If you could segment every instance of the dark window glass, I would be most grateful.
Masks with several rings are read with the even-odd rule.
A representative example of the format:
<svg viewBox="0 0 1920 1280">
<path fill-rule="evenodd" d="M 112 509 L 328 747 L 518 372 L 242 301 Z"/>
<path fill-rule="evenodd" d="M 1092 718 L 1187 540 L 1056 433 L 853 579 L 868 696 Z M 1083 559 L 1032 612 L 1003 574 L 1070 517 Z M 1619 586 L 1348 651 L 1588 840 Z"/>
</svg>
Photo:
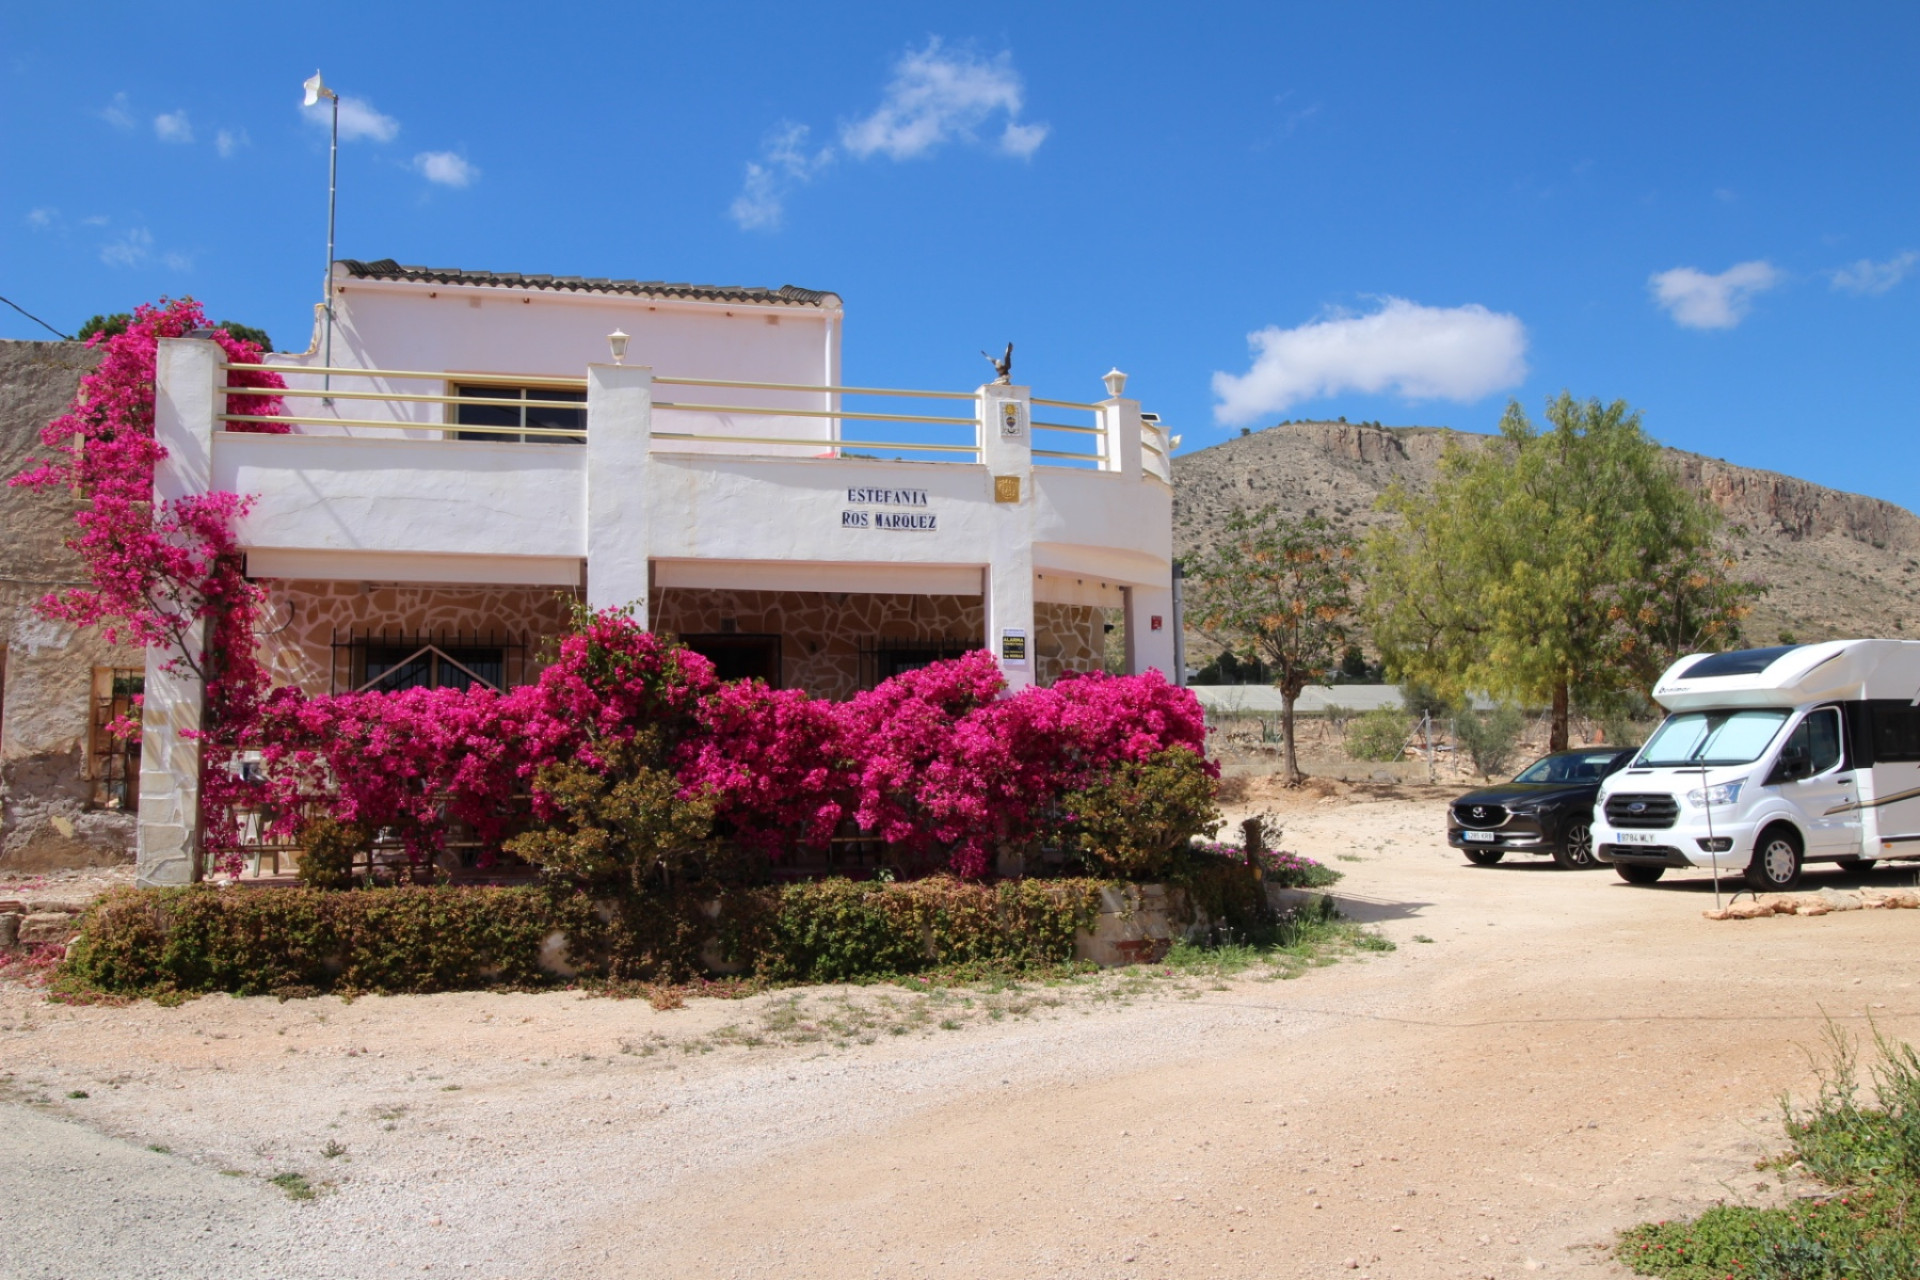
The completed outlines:
<svg viewBox="0 0 1920 1280">
<path fill-rule="evenodd" d="M 458 439 L 503 442 L 581 443 L 581 437 L 548 434 L 556 429 L 582 431 L 586 428 L 585 392 L 534 387 L 507 387 L 491 384 L 455 386 L 455 395 L 508 402 L 500 404 L 463 404 L 456 406 L 455 421 L 457 425 L 504 429 L 456 432 Z M 530 399 L 544 402 L 561 401 L 582 406 L 578 409 L 550 407 L 538 404 L 530 407 L 520 403 Z"/>
<path fill-rule="evenodd" d="M 965 656 L 974 646 L 967 645 L 940 649 L 882 649 L 878 651 L 877 664 L 880 679 L 884 680 L 909 672 L 923 669 L 937 662 L 949 661 Z"/>
<path fill-rule="evenodd" d="M 722 680 L 759 679 L 775 689 L 781 687 L 781 641 L 778 635 L 726 633 L 682 636 L 682 642 L 689 648 L 707 658 L 714 664 L 717 677 Z"/>
<path fill-rule="evenodd" d="M 1842 758 L 1840 717 L 1836 709 L 1824 709 L 1815 713 L 1803 724 L 1812 760 L 1812 773 L 1819 774 L 1837 766 Z"/>
<path fill-rule="evenodd" d="M 1876 762 L 1901 762 L 1920 761 L 1920 708 L 1897 702 L 1878 702 L 1870 710 L 1873 757 Z"/>
<path fill-rule="evenodd" d="M 1682 679 L 1760 674 L 1783 656 L 1802 646 L 1789 645 L 1735 651 L 1705 656 L 1684 670 Z"/>
</svg>

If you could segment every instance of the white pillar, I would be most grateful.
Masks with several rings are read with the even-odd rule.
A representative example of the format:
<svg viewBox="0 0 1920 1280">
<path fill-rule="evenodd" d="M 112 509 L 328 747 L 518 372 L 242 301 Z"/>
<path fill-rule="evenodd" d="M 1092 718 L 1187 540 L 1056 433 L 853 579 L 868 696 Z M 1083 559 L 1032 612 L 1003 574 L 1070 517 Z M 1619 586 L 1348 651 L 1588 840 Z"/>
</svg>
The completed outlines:
<svg viewBox="0 0 1920 1280">
<path fill-rule="evenodd" d="M 632 606 L 639 624 L 647 626 L 653 603 L 649 598 L 650 552 L 646 521 L 646 486 L 651 462 L 652 368 L 594 364 L 588 370 L 587 455 L 585 504 L 587 515 L 587 600 L 592 608 Z"/>
<path fill-rule="evenodd" d="M 980 388 L 980 448 L 993 498 L 993 528 L 984 587 L 987 648 L 999 663 L 1009 689 L 1017 690 L 1034 684 L 1036 665 L 1034 612 L 1032 454 L 1030 388 L 991 383 Z"/>
<path fill-rule="evenodd" d="M 1133 586 L 1126 589 L 1124 595 L 1127 671 L 1131 674 L 1139 674 L 1150 668 L 1158 669 L 1173 683 L 1179 683 L 1179 673 L 1175 663 L 1175 629 L 1177 621 L 1174 615 L 1172 590 L 1170 581 L 1166 587 Z"/>
<path fill-rule="evenodd" d="M 1104 434 L 1104 470 L 1115 471 L 1137 480 L 1142 475 L 1142 430 L 1139 401 L 1121 397 L 1112 397 L 1100 403 L 1100 419 Z"/>
<path fill-rule="evenodd" d="M 204 709 L 203 681 L 178 661 L 183 655 L 170 647 L 152 646 L 147 651 L 142 717 L 142 751 L 139 787 L 136 880 L 143 886 L 187 884 L 197 878 L 201 839 L 200 788 L 201 740 L 195 735 L 202 726 Z M 209 340 L 161 339 L 156 353 L 155 437 L 166 453 L 155 465 L 153 488 L 155 503 L 205 493 L 209 490 L 215 417 L 225 400 L 215 390 L 221 383 L 224 351 Z M 194 661 L 205 645 L 206 623 L 195 621 L 182 638 Z"/>
<path fill-rule="evenodd" d="M 188 884 L 198 879 L 201 843 L 200 780 L 202 741 L 197 735 L 203 724 L 204 690 L 200 676 L 173 663 L 177 650 L 153 645 L 146 653 L 139 784 L 136 883 L 142 887 Z M 197 652 L 205 643 L 206 623 L 199 620 L 186 631 L 186 645 Z"/>
</svg>

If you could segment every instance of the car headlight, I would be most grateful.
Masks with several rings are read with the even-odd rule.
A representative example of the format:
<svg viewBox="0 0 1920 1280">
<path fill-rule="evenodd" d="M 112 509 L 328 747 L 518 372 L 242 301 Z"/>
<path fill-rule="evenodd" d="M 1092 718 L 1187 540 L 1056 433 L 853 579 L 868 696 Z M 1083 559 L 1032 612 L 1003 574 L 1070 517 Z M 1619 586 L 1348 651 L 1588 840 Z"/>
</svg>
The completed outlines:
<svg viewBox="0 0 1920 1280">
<path fill-rule="evenodd" d="M 1559 807 L 1559 801 L 1546 801 L 1531 804 L 1510 806 L 1508 811 L 1513 816 L 1527 818 L 1535 818 L 1552 812 Z"/>
<path fill-rule="evenodd" d="M 1689 806 L 1699 808 L 1710 806 L 1729 806 L 1735 803 L 1745 780 L 1741 779 L 1687 792 L 1685 798 Z"/>
</svg>

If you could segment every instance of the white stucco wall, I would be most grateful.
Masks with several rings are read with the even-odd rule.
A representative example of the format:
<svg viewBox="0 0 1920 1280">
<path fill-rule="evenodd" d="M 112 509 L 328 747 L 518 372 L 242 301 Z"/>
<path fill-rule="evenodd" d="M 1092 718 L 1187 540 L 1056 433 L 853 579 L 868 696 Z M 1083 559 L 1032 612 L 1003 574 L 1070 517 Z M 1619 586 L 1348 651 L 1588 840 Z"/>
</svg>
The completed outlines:
<svg viewBox="0 0 1920 1280">
<path fill-rule="evenodd" d="M 214 437 L 213 487 L 254 496 L 254 505 L 238 532 L 248 548 L 585 557 L 587 449 L 580 445 L 222 433 Z"/>
<path fill-rule="evenodd" d="M 445 379 L 333 377 L 332 390 L 446 394 L 461 374 L 512 376 L 533 383 L 556 377 L 577 379 L 588 364 L 609 360 L 608 334 L 617 328 L 631 336 L 625 364 L 652 367 L 659 375 L 826 386 L 839 384 L 842 311 L 836 301 L 824 306 L 717 303 L 479 285 L 440 285 L 388 280 L 357 280 L 335 267 L 336 301 L 331 360 L 336 368 L 445 372 Z M 826 441 L 836 437 L 833 419 L 660 411 L 657 431 Z M 440 426 L 453 418 L 446 405 L 338 398 L 329 406 L 314 398 L 296 397 L 289 401 L 290 413 L 346 419 L 390 419 Z M 678 403 L 803 409 L 839 407 L 836 396 L 760 389 L 674 386 L 662 389 L 657 399 Z M 275 365 L 319 367 L 319 349 L 307 354 L 273 356 Z M 691 451 L 740 452 L 739 445 L 688 441 L 671 446 Z M 289 387 L 318 389 L 319 375 L 288 375 Z"/>
</svg>

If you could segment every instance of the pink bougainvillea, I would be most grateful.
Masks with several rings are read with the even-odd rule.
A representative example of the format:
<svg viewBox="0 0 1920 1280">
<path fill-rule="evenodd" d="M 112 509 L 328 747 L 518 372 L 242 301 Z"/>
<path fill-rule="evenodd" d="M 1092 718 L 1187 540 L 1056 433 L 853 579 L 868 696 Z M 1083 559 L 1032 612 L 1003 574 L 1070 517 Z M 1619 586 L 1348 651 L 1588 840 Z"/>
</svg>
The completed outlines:
<svg viewBox="0 0 1920 1280">
<path fill-rule="evenodd" d="M 533 817 L 552 817 L 551 806 L 535 781 L 540 769 L 559 762 L 598 766 L 604 743 L 631 740 L 641 729 L 653 729 L 671 749 L 692 731 L 701 699 L 719 688 L 708 660 L 644 630 L 623 611 L 610 610 L 584 616 L 535 683 L 501 693 L 482 686 L 342 694 L 311 698 L 295 687 L 268 694 L 240 744 L 259 750 L 263 776 L 254 793 L 274 830 L 289 834 L 316 805 L 337 820 L 397 833 L 415 862 L 428 862 L 444 843 L 449 821 L 465 823 L 485 845 L 495 845 L 520 816 L 515 797 L 529 795 Z"/>
<path fill-rule="evenodd" d="M 192 623 L 246 608 L 255 598 L 238 571 L 233 525 L 246 511 L 249 499 L 220 491 L 154 503 L 154 466 L 167 455 L 154 433 L 157 341 L 207 327 L 203 310 L 192 298 L 139 307 L 124 333 L 94 336 L 87 344 L 103 352 L 99 365 L 84 376 L 72 405 L 40 432 L 43 445 L 53 454 L 10 481 L 17 487 L 75 492 L 84 499 L 68 544 L 86 563 L 89 583 L 47 596 L 39 607 L 46 616 L 84 626 L 99 625 L 109 642 L 180 646 L 184 662 L 199 671 L 206 652 L 181 643 Z M 266 417 L 283 412 L 280 399 L 267 393 L 285 386 L 279 375 L 259 370 L 232 370 L 229 385 L 258 387 L 264 394 L 230 397 L 230 412 Z M 256 345 L 215 328 L 210 335 L 233 363 L 256 363 L 262 354 Z M 232 429 L 284 434 L 285 424 L 236 424 Z"/>
<path fill-rule="evenodd" d="M 83 499 L 67 544 L 86 564 L 87 585 L 50 594 L 38 603 L 43 616 L 81 626 L 98 626 L 109 642 L 165 646 L 173 651 L 172 665 L 202 676 L 208 701 L 203 733 L 216 744 L 231 744 L 249 723 L 268 682 L 254 655 L 253 629 L 261 594 L 245 577 L 234 529 L 251 500 L 231 492 L 211 492 L 154 502 L 154 470 L 167 453 L 155 437 L 156 359 L 159 340 L 208 329 L 203 309 L 191 298 L 138 307 L 124 333 L 95 335 L 87 345 L 103 352 L 101 362 L 83 378 L 72 405 L 40 433 L 51 456 L 10 481 L 18 487 L 71 492 Z M 204 752 L 202 799 L 215 819 L 207 824 L 209 846 L 219 850 L 232 832 L 224 813 L 234 798 L 235 781 L 215 752 Z M 269 417 L 282 413 L 280 375 L 261 370 L 234 369 L 225 374 L 229 385 L 257 388 L 261 394 L 229 395 L 229 412 Z M 217 328 L 206 331 L 231 363 L 258 363 L 259 346 Z M 234 424 L 233 430 L 285 434 L 284 423 Z M 204 621 L 205 634 L 196 641 L 192 631 Z"/>
<path fill-rule="evenodd" d="M 771 690 L 759 682 L 727 682 L 701 701 L 697 734 L 682 744 L 677 761 L 685 795 L 706 794 L 714 798 L 716 817 L 744 845 L 775 855 L 797 847 L 823 850 L 852 810 L 856 771 L 841 706 L 794 690 Z"/>
<path fill-rule="evenodd" d="M 1064 821 L 1056 802 L 1122 760 L 1141 761 L 1172 746 L 1202 752 L 1199 704 L 1155 673 L 1134 677 L 1085 676 L 1007 696 L 999 671 L 984 651 L 906 674 L 842 704 L 752 682 L 717 682 L 707 661 L 642 629 L 622 614 L 602 613 L 586 617 L 536 683 L 500 694 L 482 688 L 308 698 L 296 690 L 278 690 L 266 700 L 252 738 L 266 766 L 269 811 L 288 829 L 317 803 L 333 818 L 397 833 L 417 859 L 430 859 L 455 819 L 492 845 L 517 819 L 513 797 L 526 793 L 534 821 L 553 816 L 538 780 L 544 765 L 599 762 L 596 745 L 652 729 L 677 770 L 685 797 L 708 797 L 725 836 L 776 858 L 801 848 L 822 849 L 844 824 L 925 857 L 941 855 L 962 876 L 985 874 L 998 848 L 1026 845 Z"/>
</svg>

